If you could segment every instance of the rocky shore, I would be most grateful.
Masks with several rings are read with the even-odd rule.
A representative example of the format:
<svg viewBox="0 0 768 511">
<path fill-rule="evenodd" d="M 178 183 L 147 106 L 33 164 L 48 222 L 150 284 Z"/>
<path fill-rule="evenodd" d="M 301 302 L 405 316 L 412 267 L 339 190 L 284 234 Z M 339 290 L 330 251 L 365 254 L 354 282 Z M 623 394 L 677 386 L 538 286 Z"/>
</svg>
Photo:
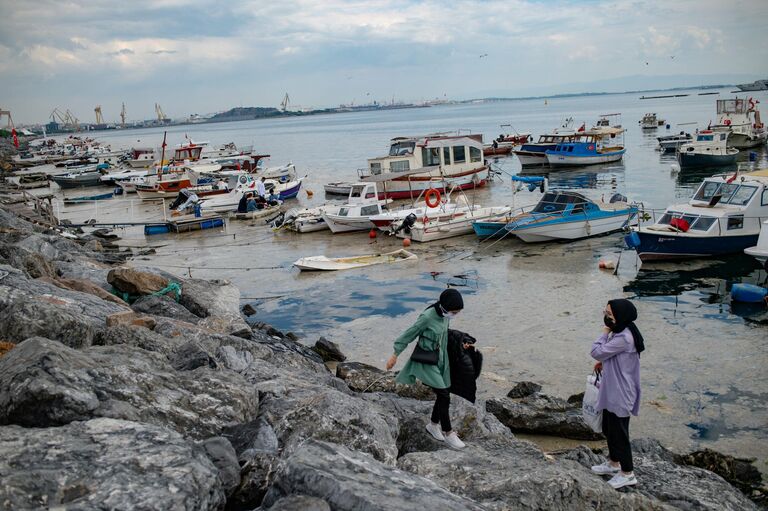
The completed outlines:
<svg viewBox="0 0 768 511">
<path fill-rule="evenodd" d="M 321 339 L 311 347 L 264 324 L 249 326 L 240 309 L 240 292 L 231 282 L 184 279 L 150 268 L 138 268 L 124 261 L 137 254 L 119 248 L 107 233 L 89 234 L 46 231 L 0 210 L 0 510 L 55 509 L 397 510 L 430 509 L 459 510 L 555 509 L 730 510 L 759 509 L 763 493 L 761 476 L 751 463 L 709 451 L 675 455 L 650 438 L 633 441 L 639 486 L 616 491 L 588 468 L 602 456 L 586 447 L 546 454 L 533 444 L 517 438 L 514 432 L 529 432 L 589 440 L 599 438 L 581 421 L 579 396 L 566 400 L 546 395 L 535 384 L 521 384 L 502 397 L 471 404 L 459 398 L 453 399 L 452 420 L 468 447 L 458 452 L 432 439 L 424 429 L 433 397 L 428 388 L 396 385 L 393 375 L 346 358 L 332 341 Z"/>
</svg>

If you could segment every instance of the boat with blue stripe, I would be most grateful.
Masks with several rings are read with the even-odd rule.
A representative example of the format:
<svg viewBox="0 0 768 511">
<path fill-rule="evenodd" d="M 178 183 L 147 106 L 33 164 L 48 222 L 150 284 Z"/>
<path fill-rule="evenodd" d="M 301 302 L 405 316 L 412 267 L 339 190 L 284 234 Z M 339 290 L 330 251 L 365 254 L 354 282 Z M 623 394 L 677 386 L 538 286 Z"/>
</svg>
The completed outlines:
<svg viewBox="0 0 768 511">
<path fill-rule="evenodd" d="M 544 151 L 550 167 L 564 167 L 583 166 L 613 162 L 621 160 L 626 150 L 623 139 L 624 131 L 620 124 L 611 125 L 611 118 L 620 116 L 620 114 L 606 114 L 601 116 L 595 126 L 588 130 L 583 126 L 577 131 L 574 139 L 568 142 L 558 144 L 555 148 Z"/>
<path fill-rule="evenodd" d="M 569 117 L 561 127 L 554 130 L 550 133 L 541 135 L 536 143 L 525 143 L 517 150 L 512 151 L 518 158 L 523 167 L 541 166 L 548 164 L 546 154 L 546 150 L 555 150 L 558 144 L 571 141 L 575 138 L 576 133 L 572 127 L 573 119 Z"/>
<path fill-rule="evenodd" d="M 606 234 L 622 230 L 635 222 L 638 214 L 638 206 L 627 202 L 626 198 L 616 193 L 608 203 L 592 200 L 579 193 L 570 191 L 548 191 L 531 210 L 514 216 L 504 228 L 525 242 L 537 242 L 561 240 L 574 240 Z"/>
<path fill-rule="evenodd" d="M 625 238 L 627 245 L 636 250 L 641 261 L 710 257 L 738 253 L 756 245 L 762 224 L 768 217 L 768 171 L 758 171 L 750 173 L 713 176 L 704 180 L 688 202 L 669 206 L 660 217 L 655 219 L 651 225 L 643 225 L 636 228 Z"/>
</svg>

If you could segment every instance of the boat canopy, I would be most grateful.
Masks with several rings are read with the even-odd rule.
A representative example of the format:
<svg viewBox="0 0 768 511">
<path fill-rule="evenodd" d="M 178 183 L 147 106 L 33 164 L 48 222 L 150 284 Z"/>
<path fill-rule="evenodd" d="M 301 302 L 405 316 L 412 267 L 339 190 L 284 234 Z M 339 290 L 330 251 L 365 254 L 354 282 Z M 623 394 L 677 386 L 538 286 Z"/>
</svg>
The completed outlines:
<svg viewBox="0 0 768 511">
<path fill-rule="evenodd" d="M 577 209 L 582 209 L 584 204 L 592 203 L 592 201 L 580 194 L 575 192 L 564 192 L 549 192 L 544 195 L 532 211 L 535 213 L 556 213 L 563 212 L 568 205 L 582 206 Z"/>
</svg>

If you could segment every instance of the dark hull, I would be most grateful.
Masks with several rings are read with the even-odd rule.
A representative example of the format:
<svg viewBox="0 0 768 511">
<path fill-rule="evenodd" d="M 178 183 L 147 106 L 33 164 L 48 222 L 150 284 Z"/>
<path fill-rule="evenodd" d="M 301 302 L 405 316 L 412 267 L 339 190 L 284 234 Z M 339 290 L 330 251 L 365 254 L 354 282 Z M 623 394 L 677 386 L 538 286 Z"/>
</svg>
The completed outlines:
<svg viewBox="0 0 768 511">
<path fill-rule="evenodd" d="M 719 256 L 738 253 L 742 253 L 744 249 L 753 246 L 757 243 L 758 234 L 740 236 L 696 237 L 670 233 L 662 233 L 634 232 L 625 238 L 628 245 L 636 250 L 640 259 L 646 261 L 680 259 Z M 636 241 L 639 237 L 639 244 L 635 244 L 631 239 L 637 234 Z"/>
<path fill-rule="evenodd" d="M 717 167 L 732 166 L 736 161 L 736 154 L 730 155 L 714 155 L 700 154 L 678 153 L 678 160 L 681 168 L 696 168 Z"/>
</svg>

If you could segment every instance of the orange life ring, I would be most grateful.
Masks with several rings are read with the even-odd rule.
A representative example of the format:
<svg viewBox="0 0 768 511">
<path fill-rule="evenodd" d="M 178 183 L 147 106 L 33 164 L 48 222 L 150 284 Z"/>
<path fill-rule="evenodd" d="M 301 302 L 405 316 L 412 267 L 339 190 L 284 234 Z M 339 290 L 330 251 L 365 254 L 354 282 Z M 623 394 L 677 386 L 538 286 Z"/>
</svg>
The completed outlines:
<svg viewBox="0 0 768 511">
<path fill-rule="evenodd" d="M 436 208 L 440 204 L 441 198 L 439 191 L 436 189 L 431 188 L 426 192 L 425 197 L 425 201 L 427 206 L 431 208 Z"/>
</svg>

